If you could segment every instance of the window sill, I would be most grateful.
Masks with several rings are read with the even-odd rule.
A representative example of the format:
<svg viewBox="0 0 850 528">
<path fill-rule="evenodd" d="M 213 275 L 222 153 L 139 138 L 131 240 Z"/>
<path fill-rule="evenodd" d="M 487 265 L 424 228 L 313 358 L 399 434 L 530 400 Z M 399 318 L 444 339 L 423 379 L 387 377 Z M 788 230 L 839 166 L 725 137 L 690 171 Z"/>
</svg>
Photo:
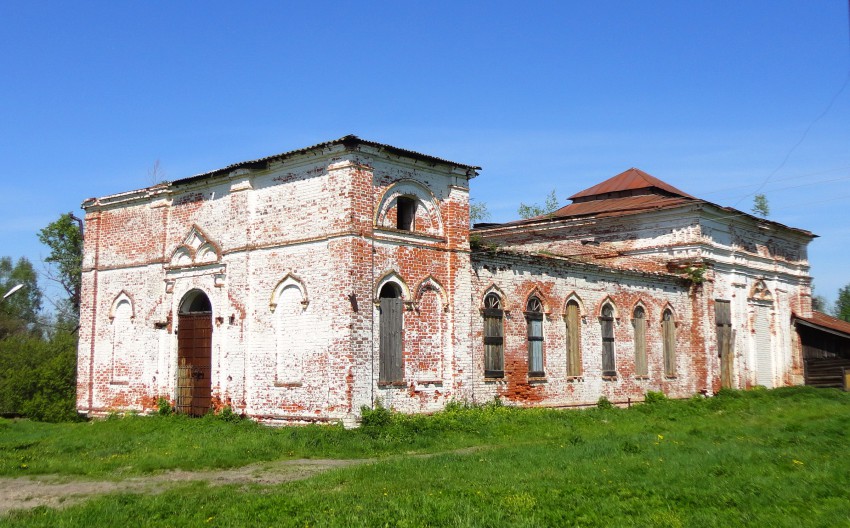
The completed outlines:
<svg viewBox="0 0 850 528">
<path fill-rule="evenodd" d="M 673 376 L 666 376 L 665 374 L 665 380 L 677 380 L 678 378 L 679 377 L 675 375 Z"/>
<path fill-rule="evenodd" d="M 603 375 L 602 378 L 603 381 L 618 381 L 618 376 L 616 375 Z"/>
<path fill-rule="evenodd" d="M 378 387 L 381 388 L 389 388 L 406 387 L 407 383 L 403 381 L 396 381 L 390 382 L 387 381 L 383 382 L 378 382 Z"/>
<path fill-rule="evenodd" d="M 633 377 L 635 378 L 633 379 L 637 380 L 646 381 L 644 380 L 648 380 L 651 378 L 647 375 L 638 375 Z"/>
<path fill-rule="evenodd" d="M 111 386 L 128 386 L 130 381 L 126 380 L 113 380 L 109 382 L 110 387 Z"/>
<path fill-rule="evenodd" d="M 583 382 L 585 378 L 581 375 L 577 375 L 579 376 L 567 376 L 565 380 L 569 383 Z"/>
<path fill-rule="evenodd" d="M 442 386 L 443 384 L 443 380 L 437 379 L 417 379 L 416 382 L 417 385 L 429 385 Z"/>
<path fill-rule="evenodd" d="M 275 382 L 274 386 L 277 387 L 287 388 L 300 387 L 303 385 L 302 382 Z"/>
<path fill-rule="evenodd" d="M 528 383 L 531 384 L 538 384 L 547 383 L 548 381 L 546 377 L 544 376 L 529 376 L 528 379 Z"/>
<path fill-rule="evenodd" d="M 499 379 L 504 378 L 504 371 L 502 370 L 485 370 L 484 375 L 485 379 Z"/>
</svg>

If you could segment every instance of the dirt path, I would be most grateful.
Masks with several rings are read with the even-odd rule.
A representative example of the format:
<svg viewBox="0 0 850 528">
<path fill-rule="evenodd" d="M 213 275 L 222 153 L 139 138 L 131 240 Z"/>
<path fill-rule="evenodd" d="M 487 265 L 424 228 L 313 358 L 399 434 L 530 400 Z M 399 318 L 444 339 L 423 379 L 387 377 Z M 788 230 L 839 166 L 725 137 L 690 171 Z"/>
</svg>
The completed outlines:
<svg viewBox="0 0 850 528">
<path fill-rule="evenodd" d="M 42 505 L 57 508 L 79 503 L 94 496 L 116 492 L 127 493 L 154 494 L 163 492 L 179 484 L 196 481 L 204 481 L 211 485 L 244 484 L 270 485 L 305 479 L 328 470 L 362 464 L 374 463 L 393 459 L 398 457 L 377 459 L 304 459 L 263 462 L 232 469 L 200 471 L 175 470 L 153 475 L 128 478 L 120 481 L 98 480 L 77 480 L 72 476 L 49 475 L 14 478 L 0 478 L 0 517 L 13 509 L 31 509 Z M 427 458 L 444 454 L 468 454 L 489 448 L 486 446 L 477 446 L 444 452 L 408 455 L 417 458 Z"/>
<path fill-rule="evenodd" d="M 254 484 L 269 485 L 304 479 L 331 469 L 372 462 L 367 459 L 343 460 L 321 459 L 294 460 L 265 462 L 228 470 L 194 471 L 175 470 L 155 475 L 135 477 L 119 481 L 89 480 L 75 480 L 65 476 L 42 476 L 15 478 L 0 478 L 0 516 L 14 509 L 30 509 L 38 506 L 61 507 L 78 503 L 96 495 L 118 492 L 154 494 L 163 492 L 178 484 L 194 481 L 205 481 L 212 485 L 241 484 Z"/>
</svg>

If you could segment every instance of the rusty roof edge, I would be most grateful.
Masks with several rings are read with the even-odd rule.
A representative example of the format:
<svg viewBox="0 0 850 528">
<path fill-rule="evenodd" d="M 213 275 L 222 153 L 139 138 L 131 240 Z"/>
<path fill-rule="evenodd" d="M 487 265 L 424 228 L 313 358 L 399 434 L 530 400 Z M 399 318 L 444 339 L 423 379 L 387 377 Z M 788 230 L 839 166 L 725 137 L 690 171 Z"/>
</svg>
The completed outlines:
<svg viewBox="0 0 850 528">
<path fill-rule="evenodd" d="M 353 134 L 349 134 L 340 138 L 297 149 L 260 158 L 235 163 L 225 167 L 172 181 L 172 184 L 180 185 L 226 173 L 264 163 L 283 160 L 297 155 L 340 145 L 348 149 L 352 149 L 359 145 L 367 145 L 396 155 L 435 163 L 439 163 L 454 166 L 466 170 L 469 179 L 474 178 L 482 167 L 473 165 L 464 164 L 402 148 L 363 139 Z"/>
<path fill-rule="evenodd" d="M 499 247 L 495 249 L 473 249 L 470 256 L 491 255 L 520 258 L 528 260 L 540 259 L 541 260 L 552 260 L 559 261 L 567 265 L 607 274 L 628 275 L 644 278 L 661 278 L 679 281 L 688 281 L 686 277 L 671 273 L 642 271 L 629 268 L 622 268 L 591 263 L 559 255 L 548 255 L 537 253 L 507 249 Z"/>
<path fill-rule="evenodd" d="M 850 322 L 845 321 L 813 309 L 813 317 L 805 317 L 796 313 L 792 313 L 792 322 L 798 322 L 802 323 L 806 326 L 812 327 L 820 330 L 839 334 L 846 338 L 850 339 Z M 817 322 L 820 318 L 825 318 L 832 326 L 825 325 L 823 322 Z"/>
<path fill-rule="evenodd" d="M 612 213 L 622 213 L 617 216 L 630 216 L 664 210 L 707 205 L 723 211 L 733 212 L 732 217 L 739 217 L 753 220 L 757 223 L 766 223 L 811 238 L 816 238 L 820 236 L 807 230 L 786 225 L 776 221 L 763 218 L 729 207 L 719 205 L 703 199 L 696 198 L 684 203 L 677 203 L 655 207 L 637 207 L 633 210 L 624 209 L 617 211 L 608 211 L 601 213 L 591 213 L 566 217 L 560 216 L 538 217 L 501 223 L 489 223 L 485 226 L 478 228 L 473 227 L 471 231 L 486 234 L 486 231 L 496 232 L 509 229 L 519 231 L 521 227 L 531 230 L 558 222 L 566 223 L 572 220 L 585 220 L 597 218 L 610 218 Z"/>
<path fill-rule="evenodd" d="M 513 229 L 526 228 L 534 229 L 558 222 L 566 224 L 573 221 L 585 221 L 597 218 L 610 218 L 610 212 L 603 213 L 590 213 L 572 216 L 552 216 L 543 218 L 538 217 L 501 223 L 488 223 L 484 226 L 477 228 L 473 227 L 472 231 L 481 232 L 487 230 Z M 622 212 L 622 216 L 627 216 L 682 207 L 691 207 L 698 204 L 702 200 L 694 200 L 684 204 L 679 203 L 652 207 L 641 207 L 633 210 L 611 211 L 614 212 Z"/>
</svg>

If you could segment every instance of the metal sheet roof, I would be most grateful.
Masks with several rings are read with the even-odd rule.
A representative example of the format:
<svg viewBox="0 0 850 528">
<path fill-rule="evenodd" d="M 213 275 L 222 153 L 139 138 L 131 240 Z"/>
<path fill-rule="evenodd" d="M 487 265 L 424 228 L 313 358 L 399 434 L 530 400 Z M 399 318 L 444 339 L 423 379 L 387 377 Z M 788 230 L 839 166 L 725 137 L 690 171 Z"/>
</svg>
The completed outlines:
<svg viewBox="0 0 850 528">
<path fill-rule="evenodd" d="M 393 154 L 424 161 L 431 163 L 441 163 L 455 166 L 471 172 L 470 177 L 474 177 L 481 167 L 472 165 L 463 164 L 405 149 L 372 141 L 362 139 L 354 135 L 346 135 L 341 138 L 286 152 L 252 160 L 235 163 L 222 168 L 173 181 L 172 184 L 184 184 L 221 174 L 225 174 L 241 168 L 260 168 L 265 166 L 268 162 L 280 160 L 296 155 L 339 145 L 349 148 L 354 148 L 359 145 L 365 145 L 386 151 Z"/>
<path fill-rule="evenodd" d="M 670 194 L 693 199 L 694 197 L 636 168 L 631 168 L 592 187 L 573 195 L 569 199 L 573 200 L 607 194 L 628 191 L 632 191 L 644 189 L 658 189 Z"/>
<path fill-rule="evenodd" d="M 802 317 L 796 314 L 794 318 L 801 322 L 806 323 L 806 326 L 811 326 L 822 329 L 826 329 L 843 334 L 845 337 L 850 338 L 850 322 L 845 321 L 828 315 L 818 311 L 812 311 L 812 317 Z"/>
</svg>

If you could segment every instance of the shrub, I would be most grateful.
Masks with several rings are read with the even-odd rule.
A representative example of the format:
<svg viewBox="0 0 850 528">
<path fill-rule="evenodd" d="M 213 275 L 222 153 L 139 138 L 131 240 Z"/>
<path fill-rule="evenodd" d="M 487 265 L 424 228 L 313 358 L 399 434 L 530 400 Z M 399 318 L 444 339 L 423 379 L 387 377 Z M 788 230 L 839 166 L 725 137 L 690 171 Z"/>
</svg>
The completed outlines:
<svg viewBox="0 0 850 528">
<path fill-rule="evenodd" d="M 669 400 L 663 392 L 659 391 L 648 391 L 645 396 L 644 402 L 647 404 L 655 404 L 664 402 Z"/>
<path fill-rule="evenodd" d="M 600 396 L 597 402 L 597 408 L 603 410 L 610 410 L 615 408 L 613 403 L 608 400 L 608 398 L 604 396 Z"/>
<path fill-rule="evenodd" d="M 169 399 L 163 396 L 159 396 L 156 401 L 157 409 L 157 414 L 161 416 L 169 416 L 173 414 L 175 410 Z"/>
</svg>

